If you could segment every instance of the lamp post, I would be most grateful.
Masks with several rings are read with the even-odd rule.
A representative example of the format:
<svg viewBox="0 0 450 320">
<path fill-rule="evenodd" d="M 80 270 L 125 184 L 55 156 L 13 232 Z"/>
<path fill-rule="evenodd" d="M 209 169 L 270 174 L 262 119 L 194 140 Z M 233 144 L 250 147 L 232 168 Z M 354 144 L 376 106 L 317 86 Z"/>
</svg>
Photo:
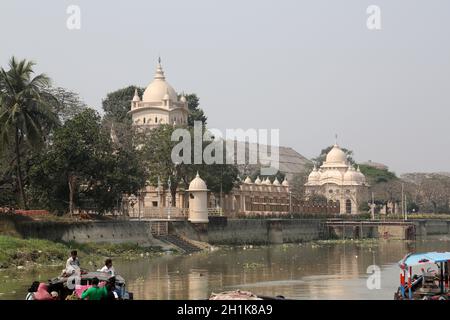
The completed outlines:
<svg viewBox="0 0 450 320">
<path fill-rule="evenodd" d="M 160 177 L 158 174 L 158 185 L 157 189 L 158 201 L 158 209 L 160 206 L 160 201 L 161 203 L 160 199 L 161 201 L 160 196 L 160 189 L 161 185 L 160 181 Z"/>
<path fill-rule="evenodd" d="M 404 197 L 405 209 L 405 222 L 408 218 L 407 205 L 407 198 L 406 193 Z"/>
<path fill-rule="evenodd" d="M 371 211 L 371 216 L 372 220 L 375 220 L 375 207 L 374 198 L 374 194 L 372 191 L 372 196 Z"/>
<path fill-rule="evenodd" d="M 168 216 L 168 220 L 170 220 L 171 208 L 172 202 L 171 185 L 171 180 L 169 175 L 168 182 L 169 197 L 169 201 Z"/>
<path fill-rule="evenodd" d="M 401 187 L 401 199 L 402 215 L 405 220 L 405 212 L 404 197 L 404 185 L 402 182 Z"/>
<path fill-rule="evenodd" d="M 140 222 L 141 219 L 141 200 L 142 194 L 140 190 L 138 192 L 138 218 Z"/>
<path fill-rule="evenodd" d="M 293 219 L 292 206 L 292 191 L 289 191 L 289 211 L 291 219 Z"/>
</svg>

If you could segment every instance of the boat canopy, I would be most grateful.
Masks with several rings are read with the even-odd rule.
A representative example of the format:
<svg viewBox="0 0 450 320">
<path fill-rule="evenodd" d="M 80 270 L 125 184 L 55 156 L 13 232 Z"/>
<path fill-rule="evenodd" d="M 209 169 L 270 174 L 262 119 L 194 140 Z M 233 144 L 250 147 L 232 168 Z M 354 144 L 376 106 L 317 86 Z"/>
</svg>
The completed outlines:
<svg viewBox="0 0 450 320">
<path fill-rule="evenodd" d="M 90 272 L 83 274 L 81 274 L 81 280 L 86 280 L 91 281 L 94 277 L 98 278 L 99 281 L 108 281 L 112 276 L 108 273 L 96 271 L 92 272 Z M 54 284 L 67 282 L 68 278 L 66 277 L 58 277 L 50 280 L 49 281 L 50 284 Z M 115 275 L 116 283 L 120 285 L 125 283 L 125 282 L 124 278 L 119 275 Z"/>
<path fill-rule="evenodd" d="M 450 252 L 428 252 L 426 253 L 414 253 L 406 255 L 399 263 L 400 267 L 421 265 L 429 263 L 438 263 L 443 262 L 450 261 Z"/>
</svg>

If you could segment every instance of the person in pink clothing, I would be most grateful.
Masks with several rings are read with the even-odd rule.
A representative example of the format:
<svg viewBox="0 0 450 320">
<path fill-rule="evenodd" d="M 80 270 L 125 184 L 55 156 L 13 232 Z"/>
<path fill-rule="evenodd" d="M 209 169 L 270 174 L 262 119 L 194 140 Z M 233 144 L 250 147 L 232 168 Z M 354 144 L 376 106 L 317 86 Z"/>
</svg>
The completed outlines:
<svg viewBox="0 0 450 320">
<path fill-rule="evenodd" d="M 49 292 L 48 291 L 48 285 L 44 283 L 40 283 L 38 288 L 35 294 L 34 295 L 34 299 L 37 300 L 53 300 L 53 298 Z"/>
</svg>

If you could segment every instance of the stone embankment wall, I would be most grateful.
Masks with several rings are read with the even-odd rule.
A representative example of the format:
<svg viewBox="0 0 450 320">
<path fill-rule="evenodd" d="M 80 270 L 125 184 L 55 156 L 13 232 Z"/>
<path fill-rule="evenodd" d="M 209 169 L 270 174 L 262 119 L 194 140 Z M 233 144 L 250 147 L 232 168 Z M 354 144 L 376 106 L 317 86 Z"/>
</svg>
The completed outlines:
<svg viewBox="0 0 450 320">
<path fill-rule="evenodd" d="M 153 238 L 151 233 L 150 222 L 128 221 L 86 221 L 69 223 L 65 222 L 37 221 L 12 221 L 9 219 L 1 219 L 0 225 L 7 225 L 9 230 L 25 238 L 36 238 L 57 241 L 85 243 L 89 242 L 98 243 L 102 242 L 115 243 L 135 243 L 141 245 L 160 245 L 159 241 Z"/>
<path fill-rule="evenodd" d="M 320 238 L 320 224 L 321 220 L 279 219 L 227 219 L 223 217 L 211 217 L 209 224 L 200 225 L 196 225 L 183 221 L 171 222 L 169 231 L 194 240 L 206 242 L 211 244 L 222 245 L 261 244 L 275 244 L 293 242 L 299 242 L 318 239 Z"/>
<path fill-rule="evenodd" d="M 416 236 L 419 237 L 425 238 L 430 235 L 450 235 L 450 220 L 425 219 L 421 220 L 413 220 L 416 227 Z"/>
<path fill-rule="evenodd" d="M 324 226 L 325 220 L 319 219 L 228 219 L 224 217 L 210 217 L 210 222 L 206 224 L 193 224 L 187 221 L 173 221 L 169 223 L 169 233 L 177 234 L 188 239 L 219 245 L 272 244 L 309 241 L 319 239 L 342 238 L 376 238 L 405 239 L 405 229 L 397 226 L 370 226 L 342 228 L 335 228 L 332 235 Z M 141 245 L 162 246 L 162 242 L 151 235 L 151 221 L 84 221 L 69 223 L 65 222 L 33 221 L 0 218 L 0 232 L 4 234 L 19 235 L 25 238 L 37 238 L 68 242 L 72 241 L 82 243 L 92 242 L 125 243 L 136 243 Z M 423 238 L 433 235 L 450 235 L 450 220 L 429 220 L 413 220 L 416 238 Z"/>
</svg>

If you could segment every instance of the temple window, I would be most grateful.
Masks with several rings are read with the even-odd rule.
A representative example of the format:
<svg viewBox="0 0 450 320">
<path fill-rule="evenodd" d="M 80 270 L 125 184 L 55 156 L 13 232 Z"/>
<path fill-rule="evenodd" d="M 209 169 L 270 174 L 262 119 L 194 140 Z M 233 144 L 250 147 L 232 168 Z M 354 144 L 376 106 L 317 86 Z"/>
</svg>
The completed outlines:
<svg viewBox="0 0 450 320">
<path fill-rule="evenodd" d="M 345 205 L 346 203 L 346 212 L 347 214 L 351 214 L 352 204 L 351 205 L 351 200 L 349 199 L 347 199 Z"/>
</svg>

